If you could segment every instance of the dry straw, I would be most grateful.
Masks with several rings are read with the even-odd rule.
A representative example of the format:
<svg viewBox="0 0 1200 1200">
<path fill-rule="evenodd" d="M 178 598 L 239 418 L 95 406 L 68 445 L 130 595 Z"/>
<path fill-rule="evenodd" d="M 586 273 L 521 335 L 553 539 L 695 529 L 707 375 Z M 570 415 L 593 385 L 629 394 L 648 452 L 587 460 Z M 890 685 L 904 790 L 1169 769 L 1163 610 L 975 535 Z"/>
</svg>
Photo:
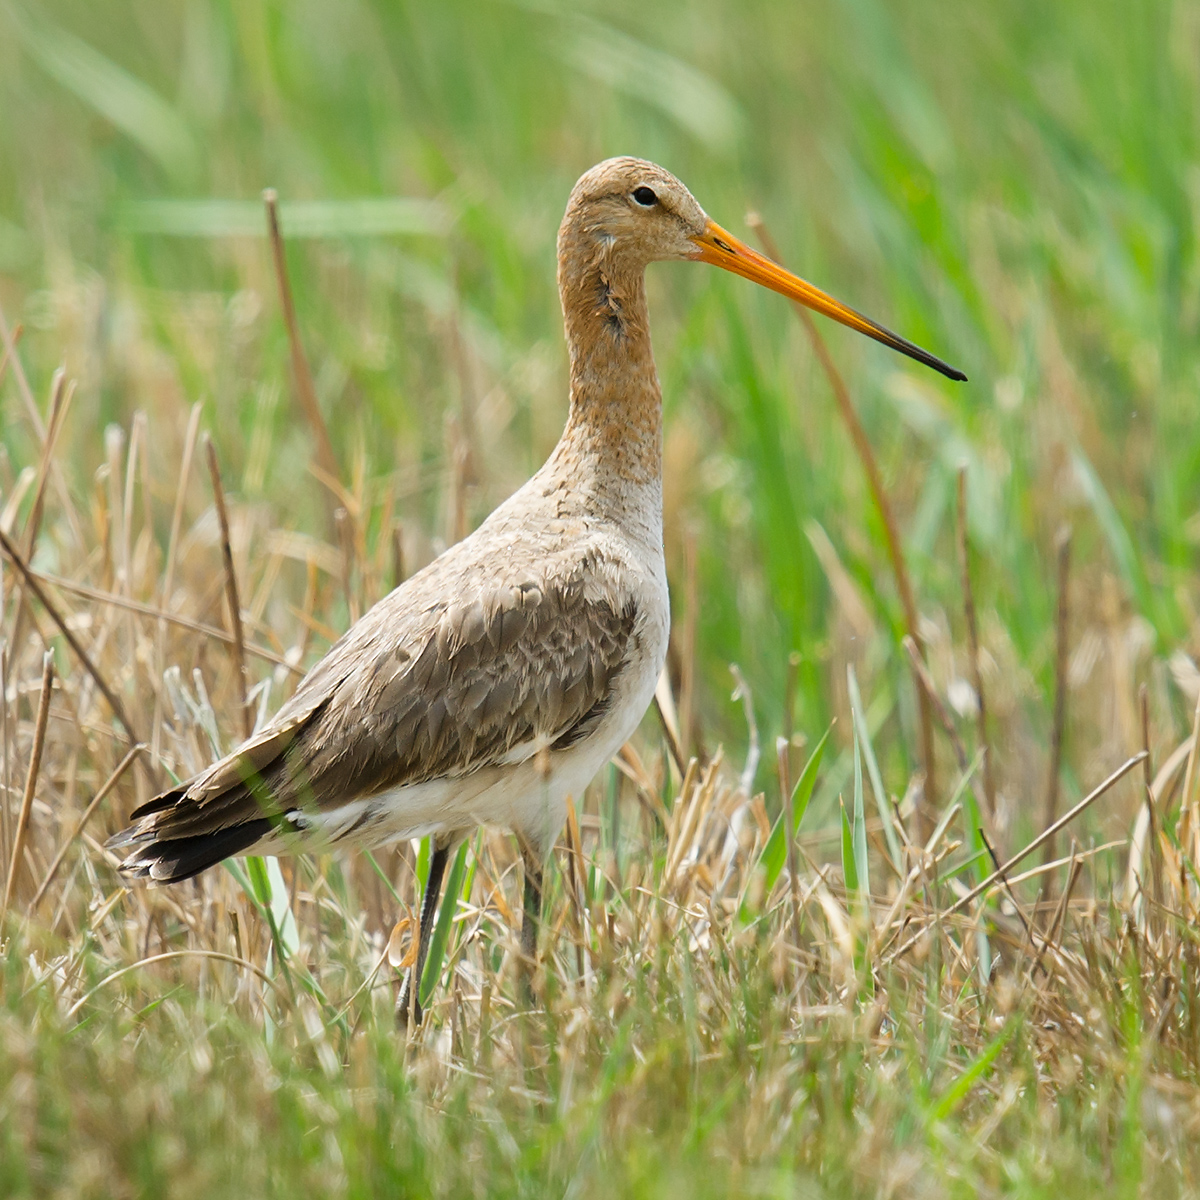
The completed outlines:
<svg viewBox="0 0 1200 1200">
<path fill-rule="evenodd" d="M 1125 838 L 1090 847 L 1082 816 L 1149 756 L 1146 749 L 1125 759 L 1072 808 L 988 871 L 1005 783 L 989 751 L 1001 735 L 984 701 L 981 639 L 968 558 L 965 477 L 960 477 L 957 535 L 968 670 L 979 704 L 975 725 L 960 728 L 920 639 L 919 616 L 891 511 L 860 424 L 849 424 L 883 518 L 916 681 L 918 770 L 887 794 L 880 766 L 895 770 L 896 754 L 877 754 L 865 714 L 884 677 L 860 666 L 862 710 L 841 724 L 866 754 L 873 816 L 859 794 L 843 795 L 851 834 L 819 827 L 838 807 L 838 762 L 823 762 L 822 783 L 770 882 L 763 862 L 776 820 L 790 830 L 798 748 L 788 716 L 766 795 L 756 790 L 758 733 L 746 678 L 735 672 L 747 719 L 745 767 L 732 768 L 719 748 L 699 750 L 695 696 L 679 697 L 664 677 L 657 698 L 660 733 L 628 745 L 598 787 L 574 801 L 548 894 L 534 998 L 555 1031 L 556 1061 L 584 1069 L 592 1047 L 611 1043 L 628 1008 L 655 995 L 686 995 L 698 1054 L 717 1054 L 751 991 L 764 988 L 782 1048 L 835 1036 L 883 1053 L 903 1021 L 928 1010 L 943 1014 L 965 1054 L 991 1045 L 1014 993 L 1029 1013 L 1033 1051 L 1047 1064 L 1086 1040 L 1086 1024 L 1131 949 L 1154 984 L 1141 999 L 1156 1037 L 1180 1046 L 1171 1006 L 1189 985 L 1178 970 L 1178 946 L 1198 908 L 1188 840 L 1168 837 L 1171 789 L 1188 762 L 1179 803 L 1195 832 L 1196 731 L 1142 785 L 1134 808 L 1112 801 L 1112 819 L 1134 824 L 1124 883 L 1105 893 L 1095 864 L 1124 852 Z M 124 891 L 102 846 L 152 778 L 186 777 L 249 731 L 255 694 L 279 705 L 316 649 L 312 639 L 337 634 L 338 607 L 404 569 L 389 493 L 340 485 L 308 380 L 279 238 L 272 241 L 301 403 L 333 501 L 326 541 L 259 522 L 221 476 L 199 405 L 191 409 L 180 456 L 166 462 L 153 420 L 131 439 L 123 489 L 99 490 L 92 540 L 54 483 L 71 382 L 57 377 L 50 421 L 40 424 L 38 466 L 13 512 L 28 512 L 23 539 L 0 527 L 0 545 L 9 563 L 4 723 L 6 773 L 25 763 L 25 783 L 15 815 L 5 787 L 5 918 L 58 970 L 57 1003 L 72 1021 L 101 1006 L 146 1005 L 182 983 L 303 1046 L 322 1045 L 322 1062 L 349 1063 L 360 1030 L 391 1025 L 391 959 L 403 962 L 420 860 L 413 846 L 357 858 L 235 863 L 179 889 Z M 457 1073 L 525 1089 L 547 1060 L 547 1041 L 522 1013 L 520 956 L 512 921 L 519 908 L 519 858 L 507 837 L 489 832 L 470 845 L 456 892 L 447 898 L 442 983 L 407 1053 L 434 1095 Z M 946 806 L 932 813 L 935 725 L 954 752 L 959 780 Z M 131 485 L 137 463 L 153 477 L 174 476 L 168 522 L 152 490 L 139 511 Z M 1075 842 L 1066 857 L 1014 875 L 1022 860 L 1069 828 Z M 1057 873 L 1063 885 L 1045 920 L 1028 919 L 1038 882 Z M 0 369 L 23 379 L 17 340 L 6 327 Z M 210 488 L 188 488 L 194 450 L 203 440 Z M 54 538 L 56 574 L 31 567 L 31 550 Z M 144 745 L 129 710 L 147 712 L 154 698 L 154 740 Z M 156 518 L 171 531 L 163 561 L 150 554 Z M 1067 621 L 1060 615 L 1055 670 L 1063 686 Z M 1053 758 L 1064 749 L 1059 717 L 1045 733 Z M 978 828 L 968 823 L 979 762 Z M 829 369 L 839 405 L 850 405 L 843 381 Z M 281 564 L 300 560 L 304 570 L 289 577 Z M 339 544 L 335 507 L 346 510 Z M 46 645 L 58 646 L 61 678 Z M 680 674 L 694 688 L 695 663 Z"/>
</svg>

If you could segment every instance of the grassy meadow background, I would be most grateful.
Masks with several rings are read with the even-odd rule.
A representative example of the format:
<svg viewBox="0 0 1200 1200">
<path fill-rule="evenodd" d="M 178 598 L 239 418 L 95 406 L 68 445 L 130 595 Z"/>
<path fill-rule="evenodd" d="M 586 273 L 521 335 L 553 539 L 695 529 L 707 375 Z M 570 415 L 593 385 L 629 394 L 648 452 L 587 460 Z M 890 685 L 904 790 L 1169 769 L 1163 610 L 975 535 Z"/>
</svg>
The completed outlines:
<svg viewBox="0 0 1200 1200">
<path fill-rule="evenodd" d="M 716 3 L 130 1 L 122 4 L 0 2 L 0 311 L 21 340 L 0 371 L 0 526 L 22 546 L 150 747 L 76 836 L 78 818 L 127 750 L 127 736 L 47 613 L 4 562 L 3 861 L 6 879 L 38 711 L 43 650 L 53 650 L 57 681 L 0 967 L 0 1192 L 6 1195 L 852 1195 L 1195 1195 L 1200 1182 L 1196 801 L 1182 785 L 1197 691 L 1200 513 L 1200 2 Z M 386 944 L 424 868 L 411 846 L 364 858 L 238 865 L 172 891 L 125 894 L 100 844 L 150 791 L 239 739 L 218 523 L 199 433 L 211 433 L 228 499 L 255 701 L 266 714 L 358 612 L 478 522 L 542 463 L 566 417 L 566 364 L 554 277 L 554 237 L 571 184 L 589 165 L 615 153 L 650 157 L 679 174 L 714 218 L 743 237 L 753 209 L 798 272 L 967 371 L 957 386 L 842 329 L 821 325 L 878 457 L 917 597 L 931 674 L 969 766 L 939 730 L 936 804 L 950 816 L 925 857 L 905 844 L 922 767 L 916 694 L 881 520 L 823 372 L 787 303 L 741 280 L 690 264 L 652 266 L 648 285 L 665 409 L 666 547 L 673 602 L 670 718 L 691 772 L 673 768 L 653 713 L 625 758 L 578 800 L 581 828 L 552 883 L 536 1016 L 519 1014 L 511 920 L 520 878 L 503 836 L 480 837 L 463 860 L 436 1003 L 411 1042 L 393 1030 Z M 1146 790 L 1138 767 L 1057 839 L 1059 855 L 1088 854 L 951 919 L 945 912 L 985 875 L 982 826 L 1004 858 L 1044 828 L 1058 676 L 1065 686 L 1059 813 L 1143 746 L 1142 684 L 1158 814 L 1129 860 Z M 337 527 L 295 394 L 260 194 L 277 188 L 298 319 L 340 471 Z M 762 847 L 782 804 L 775 738 L 791 734 L 783 773 L 792 784 L 833 721 L 802 825 L 796 883 Z M 955 527 L 961 466 L 992 756 L 994 809 L 982 778 Z M 1071 532 L 1066 658 L 1056 666 L 1057 546 Z M 47 454 L 42 435 L 59 366 L 70 398 Z M 939 913 L 912 955 L 892 952 Z"/>
</svg>

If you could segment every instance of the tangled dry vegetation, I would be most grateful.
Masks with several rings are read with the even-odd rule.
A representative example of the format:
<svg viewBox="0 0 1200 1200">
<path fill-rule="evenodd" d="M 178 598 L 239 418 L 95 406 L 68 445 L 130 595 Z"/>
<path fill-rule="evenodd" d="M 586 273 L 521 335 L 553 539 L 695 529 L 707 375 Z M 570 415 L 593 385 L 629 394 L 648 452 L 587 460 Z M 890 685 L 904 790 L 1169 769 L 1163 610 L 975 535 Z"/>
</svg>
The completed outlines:
<svg viewBox="0 0 1200 1200">
<path fill-rule="evenodd" d="M 3 1156 L 10 1191 L 56 1185 L 78 1194 L 131 1194 L 156 1180 L 178 1194 L 293 1180 L 334 1193 L 402 1184 L 445 1196 L 555 1186 L 580 1195 L 670 1191 L 684 1179 L 696 1194 L 786 1191 L 803 1175 L 834 1191 L 870 1184 L 884 1194 L 986 1193 L 1019 1182 L 1137 1191 L 1196 1179 L 1191 1145 L 1200 1115 L 1196 913 L 1200 902 L 1200 817 L 1194 733 L 1165 754 L 1129 747 L 1109 755 L 1084 800 L 1030 844 L 1007 846 L 984 753 L 987 725 L 955 717 L 935 652 L 932 675 L 911 640 L 912 679 L 943 756 L 943 796 L 931 807 L 918 772 L 894 791 L 883 779 L 853 661 L 840 679 L 846 716 L 831 735 L 777 739 L 775 771 L 758 772 L 759 742 L 746 682 L 737 677 L 748 720 L 746 762 L 691 751 L 691 696 L 663 681 L 657 715 L 573 811 L 550 877 L 534 1013 L 518 1004 L 519 861 L 505 835 L 482 832 L 454 864 L 430 962 L 434 1001 L 420 1031 L 396 1034 L 390 1009 L 428 851 L 414 845 L 357 857 L 237 861 L 174 889 L 126 891 L 103 844 L 135 804 L 220 755 L 279 705 L 316 653 L 405 570 L 394 490 L 340 485 L 316 468 L 336 498 L 325 539 L 274 526 L 252 505 L 227 497 L 196 405 L 175 460 L 176 435 L 139 414 L 128 430 L 110 426 L 87 508 L 77 505 L 55 446 L 71 415 L 72 384 L 59 372 L 41 409 L 8 337 L 4 361 L 43 449 L 37 462 L 3 470 L 4 620 L 0 845 L 4 867 Z M 1120 793 L 1132 818 L 1126 836 L 1096 845 L 1089 809 Z M 804 815 L 818 783 L 838 783 L 840 826 L 810 830 Z M 967 645 L 941 649 L 979 670 L 972 615 Z M 461 521 L 461 474 L 451 474 L 448 506 Z"/>
</svg>

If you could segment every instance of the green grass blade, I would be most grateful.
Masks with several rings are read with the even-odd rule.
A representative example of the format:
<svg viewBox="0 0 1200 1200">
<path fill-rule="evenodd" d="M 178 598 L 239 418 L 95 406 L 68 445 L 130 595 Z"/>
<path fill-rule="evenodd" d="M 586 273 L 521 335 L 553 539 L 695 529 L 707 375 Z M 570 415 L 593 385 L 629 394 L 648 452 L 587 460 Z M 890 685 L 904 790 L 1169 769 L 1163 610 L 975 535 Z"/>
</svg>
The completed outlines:
<svg viewBox="0 0 1200 1200">
<path fill-rule="evenodd" d="M 356 199 L 282 202 L 279 206 L 280 224 L 288 239 L 443 235 L 450 226 L 451 215 L 439 202 L 399 197 L 365 197 Z M 172 237 L 195 238 L 266 237 L 268 230 L 264 204 L 259 200 L 209 199 L 157 199 L 131 202 L 119 211 L 120 224 L 131 232 Z"/>
<path fill-rule="evenodd" d="M 859 888 L 859 882 L 855 860 L 854 843 L 854 836 L 844 803 L 839 796 L 839 804 L 841 819 L 841 843 L 843 872 L 846 890 L 848 894 L 856 893 Z"/>
<path fill-rule="evenodd" d="M 853 856 L 859 891 L 864 905 L 870 893 L 869 861 L 865 819 L 861 755 L 857 737 L 854 743 L 854 809 L 853 832 Z"/>
<path fill-rule="evenodd" d="M 876 804 L 881 821 L 891 860 L 898 874 L 902 874 L 903 853 L 889 808 L 886 793 L 883 786 L 881 774 L 870 739 L 856 675 L 852 664 L 847 665 L 847 679 L 856 743 L 861 747 Z"/>
<path fill-rule="evenodd" d="M 965 1099 L 976 1082 L 986 1074 L 1003 1048 L 1010 1038 L 1015 1028 L 1015 1023 L 1011 1023 L 1004 1028 L 988 1045 L 984 1050 L 946 1090 L 933 1109 L 934 1120 L 945 1120 L 956 1110 Z"/>
<path fill-rule="evenodd" d="M 289 952 L 276 919 L 272 903 L 273 893 L 271 878 L 264 860 L 261 856 L 246 856 L 246 872 L 242 873 L 235 859 L 225 860 L 224 865 L 238 882 L 268 925 L 273 949 L 291 995 L 295 999 L 295 989 L 289 962 Z M 286 905 L 286 890 L 284 894 Z"/>
<path fill-rule="evenodd" d="M 447 948 L 451 925 L 461 893 L 466 868 L 467 846 L 465 842 L 458 849 L 445 890 L 436 924 L 433 933 L 421 982 L 420 997 L 422 1005 L 427 1005 L 440 975 Z"/>
<path fill-rule="evenodd" d="M 700 140 L 707 147 L 722 152 L 732 152 L 745 121 L 742 112 L 733 96 L 716 80 L 680 58 L 650 46 L 617 29 L 586 16 L 574 16 L 566 25 L 555 45 L 565 62 L 600 84 L 633 97 L 640 104 L 654 106 L 686 132 Z"/>
<path fill-rule="evenodd" d="M 927 844 L 935 848 L 952 821 L 961 809 L 960 802 L 975 772 L 982 761 L 983 753 L 982 747 L 961 777 L 948 801 L 941 817 Z"/>
<path fill-rule="evenodd" d="M 269 855 L 265 860 L 266 873 L 271 887 L 271 911 L 280 934 L 281 941 L 290 956 L 294 956 L 299 947 L 299 937 L 295 917 L 290 906 L 288 889 L 277 858 Z"/>
<path fill-rule="evenodd" d="M 978 855 L 987 853 L 983 837 L 981 816 L 977 800 L 974 794 L 968 790 L 963 799 L 964 816 L 967 829 L 967 846 Z M 975 933 L 975 937 L 979 968 L 980 985 L 986 987 L 990 979 L 993 959 L 985 924 L 981 922 Z M 980 882 L 987 870 L 987 865 L 981 858 L 979 867 L 971 872 L 974 884 Z M 983 904 L 986 908 L 986 897 Z"/>
<path fill-rule="evenodd" d="M 1081 448 L 1075 447 L 1071 456 L 1076 477 L 1099 525 L 1120 573 L 1135 596 L 1143 612 L 1150 613 L 1154 612 L 1154 602 L 1140 562 L 1128 532 L 1102 481 Z"/>
<path fill-rule="evenodd" d="M 171 175 L 189 177 L 196 163 L 196 145 L 188 126 L 173 106 L 152 88 L 83 40 L 47 22 L 36 20 L 14 7 L 19 34 L 30 54 L 51 77 L 137 143 Z"/>
<path fill-rule="evenodd" d="M 420 842 L 414 872 L 417 888 L 418 903 L 423 895 L 425 886 L 429 876 L 430 863 L 432 855 L 432 843 L 430 837 L 424 837 Z"/>
<path fill-rule="evenodd" d="M 368 850 L 363 851 L 365 857 L 392 897 L 398 906 L 402 906 L 403 902 L 387 875 L 378 863 L 373 854 Z"/>
<path fill-rule="evenodd" d="M 792 792 L 793 838 L 797 833 L 812 796 L 818 771 L 831 732 L 832 726 L 822 737 L 812 752 Z M 770 892 L 785 864 L 787 851 L 784 828 L 786 815 L 781 814 L 774 826 L 760 860 L 765 870 L 766 893 Z"/>
</svg>

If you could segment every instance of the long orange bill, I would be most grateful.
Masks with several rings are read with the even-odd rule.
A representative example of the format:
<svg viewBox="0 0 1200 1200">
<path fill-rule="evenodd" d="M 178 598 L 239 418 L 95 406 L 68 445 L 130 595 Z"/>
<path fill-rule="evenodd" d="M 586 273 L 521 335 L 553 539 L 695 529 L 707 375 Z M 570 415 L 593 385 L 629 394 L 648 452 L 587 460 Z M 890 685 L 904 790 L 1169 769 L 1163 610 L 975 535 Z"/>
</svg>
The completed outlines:
<svg viewBox="0 0 1200 1200">
<path fill-rule="evenodd" d="M 749 279 L 874 339 L 932 368 L 953 380 L 966 381 L 966 374 L 845 305 L 751 248 L 710 220 L 704 232 L 691 239 L 699 249 L 698 259 Z"/>
</svg>

